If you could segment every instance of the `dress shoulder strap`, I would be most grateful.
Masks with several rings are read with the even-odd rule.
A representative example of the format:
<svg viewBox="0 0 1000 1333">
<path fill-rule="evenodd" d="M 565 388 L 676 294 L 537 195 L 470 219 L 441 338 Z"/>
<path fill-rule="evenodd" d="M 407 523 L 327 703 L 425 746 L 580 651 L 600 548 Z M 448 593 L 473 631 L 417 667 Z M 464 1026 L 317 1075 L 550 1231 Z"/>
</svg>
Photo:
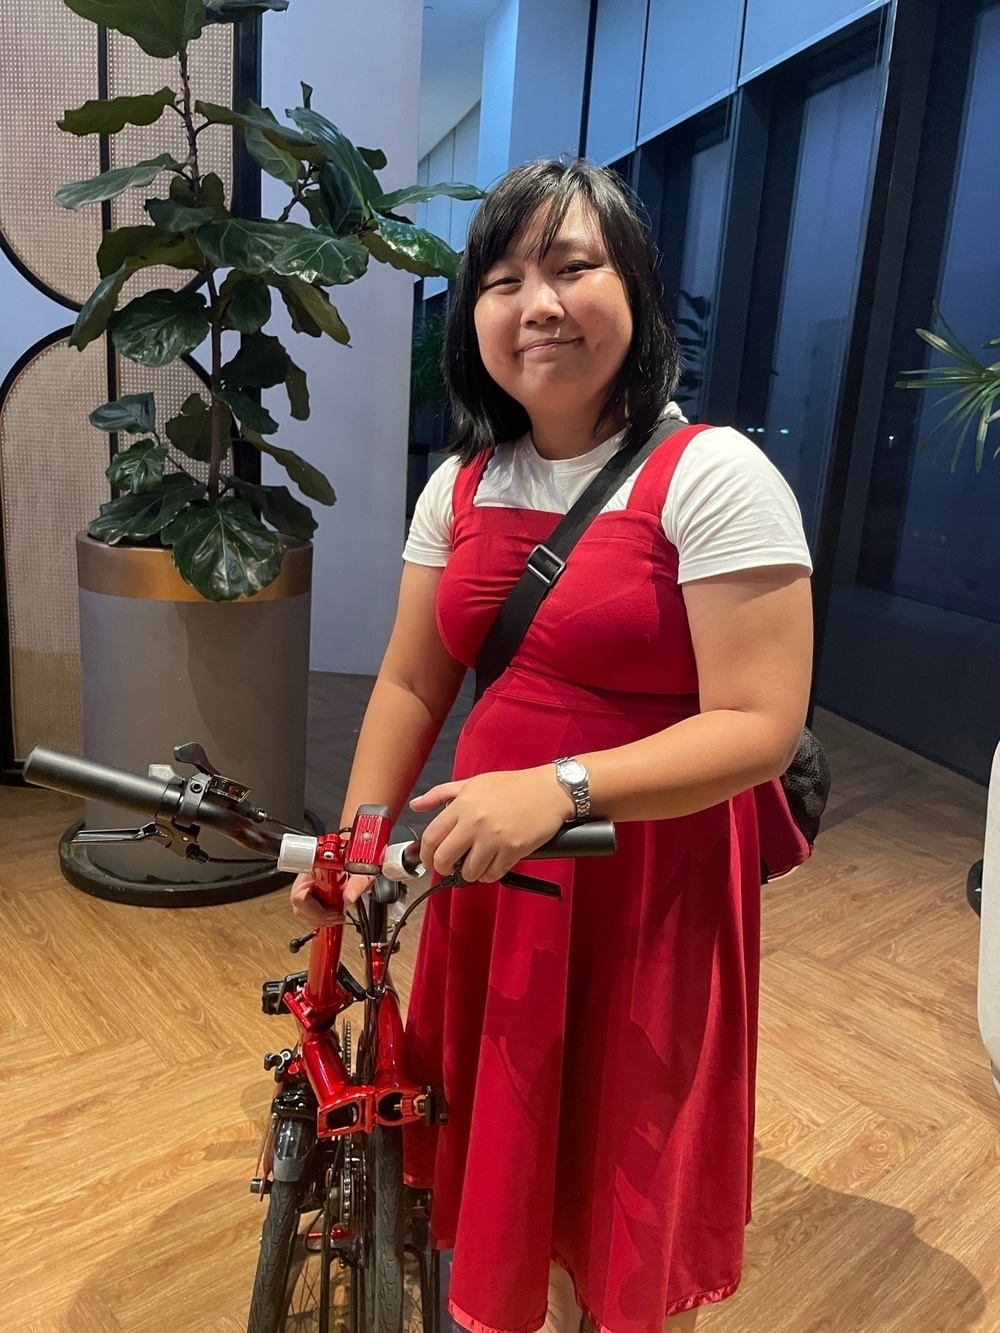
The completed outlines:
<svg viewBox="0 0 1000 1333">
<path fill-rule="evenodd" d="M 631 510 L 642 510 L 658 515 L 662 513 L 670 483 L 684 450 L 694 437 L 710 427 L 706 424 L 696 424 L 677 430 L 655 449 L 640 469 L 633 486 L 627 506 Z"/>
<path fill-rule="evenodd" d="M 486 469 L 494 454 L 494 449 L 487 449 L 469 462 L 461 465 L 455 479 L 453 491 L 453 512 L 456 517 L 465 513 L 473 507 L 475 496 Z"/>
</svg>

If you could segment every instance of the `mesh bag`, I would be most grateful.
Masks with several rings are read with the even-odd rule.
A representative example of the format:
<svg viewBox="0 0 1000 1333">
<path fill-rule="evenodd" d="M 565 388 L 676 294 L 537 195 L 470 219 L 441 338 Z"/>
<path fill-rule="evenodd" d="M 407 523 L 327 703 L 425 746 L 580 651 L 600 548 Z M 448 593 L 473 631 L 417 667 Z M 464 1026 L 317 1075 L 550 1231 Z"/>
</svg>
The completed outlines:
<svg viewBox="0 0 1000 1333">
<path fill-rule="evenodd" d="M 805 728 L 795 757 L 781 780 L 790 811 L 799 829 L 811 846 L 819 833 L 821 818 L 828 800 L 831 786 L 831 774 L 825 750 L 819 740 L 809 729 Z"/>
</svg>

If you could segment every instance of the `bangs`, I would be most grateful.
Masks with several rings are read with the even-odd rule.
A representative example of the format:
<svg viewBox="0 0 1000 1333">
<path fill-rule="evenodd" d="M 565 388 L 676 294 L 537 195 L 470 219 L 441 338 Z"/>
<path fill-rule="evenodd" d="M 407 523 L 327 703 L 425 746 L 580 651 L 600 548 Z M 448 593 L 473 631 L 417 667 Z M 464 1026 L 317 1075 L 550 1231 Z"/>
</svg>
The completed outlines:
<svg viewBox="0 0 1000 1333">
<path fill-rule="evenodd" d="M 536 241 L 540 258 L 549 252 L 574 201 L 582 200 L 593 213 L 611 263 L 623 281 L 633 320 L 632 343 L 594 427 L 595 432 L 613 415 L 624 410 L 628 421 L 626 441 L 648 438 L 679 379 L 679 350 L 676 337 L 663 311 L 657 254 L 649 242 L 647 229 L 617 175 L 583 160 L 569 165 L 556 160 L 541 160 L 513 169 L 489 191 L 472 220 L 446 324 L 444 362 L 455 430 L 451 448 L 467 461 L 494 445 L 520 438 L 531 429 L 527 411 L 491 378 L 481 360 L 473 316 L 482 279 L 512 248 L 543 210 Z"/>
</svg>

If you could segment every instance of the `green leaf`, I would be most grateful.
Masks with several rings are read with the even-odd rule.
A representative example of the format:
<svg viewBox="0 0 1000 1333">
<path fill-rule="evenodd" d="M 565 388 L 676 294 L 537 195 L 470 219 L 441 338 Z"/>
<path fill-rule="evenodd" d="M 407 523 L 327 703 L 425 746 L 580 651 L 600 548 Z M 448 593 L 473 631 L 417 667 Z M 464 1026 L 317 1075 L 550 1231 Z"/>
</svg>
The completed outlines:
<svg viewBox="0 0 1000 1333">
<path fill-rule="evenodd" d="M 152 393 L 125 395 L 108 402 L 89 414 L 89 423 L 97 429 L 110 433 L 118 432 L 138 434 L 153 430 L 155 426 L 156 414 L 155 399 Z"/>
<path fill-rule="evenodd" d="M 202 0 L 64 0 L 69 8 L 81 16 L 103 26 L 114 29 L 135 40 L 148 55 L 160 58 L 175 57 L 192 41 L 200 35 L 205 19 L 205 12 Z"/>
<path fill-rule="evenodd" d="M 249 443 L 277 461 L 285 468 L 291 478 L 308 497 L 328 506 L 336 503 L 336 497 L 329 482 L 322 472 L 292 451 L 277 446 L 262 438 L 255 430 L 243 428 L 242 437 Z"/>
<path fill-rule="evenodd" d="M 168 454 L 167 448 L 158 446 L 154 439 L 145 439 L 136 442 L 128 448 L 116 453 L 105 473 L 112 485 L 128 493 L 137 494 L 153 490 L 164 478 L 164 467 Z"/>
<path fill-rule="evenodd" d="M 249 432 L 265 434 L 275 433 L 279 428 L 278 424 L 264 407 L 256 403 L 248 395 L 237 390 L 220 386 L 213 389 L 214 396 L 228 407 L 241 424 L 243 437 L 247 437 Z"/>
<path fill-rule="evenodd" d="M 279 532 L 303 540 L 310 540 L 318 525 L 309 508 L 294 497 L 285 486 L 261 486 L 234 479 L 233 486 L 239 495 L 261 512 L 262 518 Z"/>
<path fill-rule="evenodd" d="M 183 454 L 197 461 L 208 462 L 211 457 L 211 408 L 198 393 L 194 391 L 183 403 L 179 414 L 166 423 L 164 429 L 169 440 Z M 229 440 L 233 420 L 226 410 L 223 425 L 223 440 Z"/>
<path fill-rule="evenodd" d="M 228 300 L 224 314 L 225 327 L 247 334 L 256 333 L 270 318 L 272 309 L 270 292 L 266 282 L 259 278 L 246 275 L 234 269 L 229 274 L 220 288 L 220 295 Z"/>
<path fill-rule="evenodd" d="M 380 149 L 371 149 L 358 146 L 357 151 L 370 168 L 376 171 L 384 169 L 387 165 L 387 158 L 385 153 Z"/>
<path fill-rule="evenodd" d="M 308 420 L 310 413 L 310 402 L 306 374 L 302 369 L 289 359 L 285 380 L 292 418 L 299 420 Z"/>
<path fill-rule="evenodd" d="M 288 0 L 204 0 L 206 11 L 206 18 L 209 23 L 236 22 L 250 16 L 255 16 L 267 11 L 283 11 L 288 9 Z"/>
<path fill-rule="evenodd" d="M 310 136 L 324 151 L 328 159 L 340 167 L 347 174 L 359 202 L 364 206 L 384 193 L 372 169 L 353 144 L 338 127 L 308 107 L 286 109 L 286 114 L 305 134 Z"/>
<path fill-rule="evenodd" d="M 155 488 L 138 494 L 128 493 L 101 505 L 100 516 L 88 526 L 88 535 L 107 544 L 114 544 L 126 538 L 133 540 L 144 540 L 157 534 L 188 505 L 206 496 L 206 486 L 180 474 L 166 476 Z"/>
<path fill-rule="evenodd" d="M 329 221 L 326 208 L 323 202 L 321 192 L 317 189 L 304 191 L 300 194 L 299 201 L 306 210 L 313 226 L 319 228 L 329 228 Z"/>
<path fill-rule="evenodd" d="M 118 297 L 125 283 L 133 273 L 146 266 L 144 261 L 133 256 L 128 258 L 117 270 L 103 278 L 79 312 L 69 339 L 69 344 L 81 351 L 103 333 L 116 308 Z"/>
<path fill-rule="evenodd" d="M 133 258 L 139 261 L 134 270 L 159 264 L 164 264 L 172 267 L 198 269 L 206 266 L 206 260 L 194 237 L 174 234 L 155 226 L 121 227 L 105 234 L 97 253 L 98 268 L 103 277 L 113 273 L 128 259 Z"/>
<path fill-rule="evenodd" d="M 169 168 L 179 170 L 181 166 L 169 153 L 163 153 L 155 158 L 146 160 L 132 166 L 113 169 L 102 173 L 95 177 L 65 185 L 56 192 L 56 202 L 64 208 L 76 211 L 85 205 L 114 198 L 130 188 L 148 185 L 164 170 Z"/>
<path fill-rule="evenodd" d="M 379 232 L 364 231 L 361 238 L 375 258 L 396 268 L 421 276 L 443 276 L 453 280 L 457 273 L 461 256 L 437 236 L 412 224 L 380 216 L 378 220 Z"/>
<path fill-rule="evenodd" d="M 350 335 L 337 310 L 332 304 L 324 291 L 295 277 L 277 279 L 275 283 L 284 300 L 289 313 L 294 331 L 317 337 L 325 332 L 341 345 L 349 345 Z"/>
<path fill-rule="evenodd" d="M 156 122 L 162 115 L 166 107 L 177 104 L 177 95 L 172 88 L 165 86 L 156 93 L 136 96 L 124 96 L 111 99 L 88 100 L 81 107 L 66 111 L 58 126 L 62 130 L 80 136 L 96 133 L 108 135 L 119 132 L 128 124 L 145 126 Z"/>
<path fill-rule="evenodd" d="M 253 594 L 274 581 L 280 572 L 284 549 L 278 537 L 266 528 L 244 500 L 227 495 L 214 505 L 192 505 L 177 517 L 161 534 L 164 543 L 173 547 L 175 565 L 183 578 L 210 601 L 227 601 Z"/>
<path fill-rule="evenodd" d="M 311 108 L 311 99 L 314 90 L 312 86 L 302 81 L 300 85 L 302 91 L 303 103 L 304 107 L 308 109 Z"/>
<path fill-rule="evenodd" d="M 313 141 L 280 123 L 267 108 L 262 108 L 252 101 L 247 102 L 243 111 L 237 111 L 211 102 L 195 101 L 195 110 L 212 123 L 232 125 L 245 131 L 255 129 L 261 132 L 268 141 L 296 158 L 314 163 L 320 163 L 326 159 L 326 153 Z"/>
<path fill-rule="evenodd" d="M 198 227 L 214 219 L 215 215 L 213 209 L 206 207 L 191 207 L 181 203 L 174 199 L 149 199 L 145 201 L 144 207 L 157 228 L 169 233 L 178 233 Z"/>
<path fill-rule="evenodd" d="M 318 173 L 320 197 L 325 222 L 336 236 L 347 236 L 364 221 L 363 211 L 350 180 L 345 171 L 335 163 L 324 163 Z"/>
<path fill-rule="evenodd" d="M 209 324 L 206 303 L 200 292 L 185 290 L 156 289 L 131 301 L 115 316 L 111 329 L 112 340 L 120 353 L 139 364 L 151 367 L 166 365 L 199 346 L 209 331 Z"/>
<path fill-rule="evenodd" d="M 440 196 L 446 196 L 460 200 L 472 201 L 484 198 L 484 192 L 474 185 L 451 182 L 425 186 L 416 185 L 385 194 L 371 201 L 374 209 L 381 213 L 387 213 L 407 204 L 425 202 Z"/>
<path fill-rule="evenodd" d="M 290 361 L 289 355 L 278 338 L 259 332 L 243 337 L 240 348 L 231 360 L 221 367 L 221 377 L 226 389 L 268 388 L 284 381 Z"/>
<path fill-rule="evenodd" d="M 320 282 L 326 285 L 342 285 L 358 279 L 367 268 L 368 256 L 364 246 L 354 237 L 339 238 L 295 223 L 263 220 L 231 219 L 201 227 L 197 240 L 206 255 L 216 267 L 237 268 L 251 275 L 274 273 L 284 276 L 297 276 L 308 282 Z"/>
<path fill-rule="evenodd" d="M 289 185 L 294 185 L 298 179 L 299 169 L 298 159 L 269 141 L 259 129 L 244 129 L 244 138 L 248 150 L 261 168 L 270 175 Z"/>
</svg>

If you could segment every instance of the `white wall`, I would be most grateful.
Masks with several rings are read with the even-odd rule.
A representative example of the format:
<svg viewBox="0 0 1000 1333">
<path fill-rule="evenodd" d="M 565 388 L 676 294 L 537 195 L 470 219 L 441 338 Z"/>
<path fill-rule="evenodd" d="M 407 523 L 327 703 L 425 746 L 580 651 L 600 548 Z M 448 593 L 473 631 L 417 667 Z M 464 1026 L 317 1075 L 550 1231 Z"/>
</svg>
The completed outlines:
<svg viewBox="0 0 1000 1333">
<path fill-rule="evenodd" d="M 434 184 L 449 181 L 478 184 L 479 107 L 478 103 L 418 164 L 418 179 L 421 184 Z M 475 202 L 439 197 L 417 207 L 416 222 L 445 239 L 456 251 L 464 250 L 469 223 L 476 206 Z M 446 289 L 446 279 L 424 279 L 423 295 L 426 299 Z"/>
<path fill-rule="evenodd" d="M 268 330 L 280 337 L 308 377 L 313 405 L 309 422 L 291 421 L 284 391 L 267 391 L 265 402 L 282 427 L 275 441 L 300 453 L 328 474 L 339 499 L 333 509 L 313 506 L 320 523 L 315 539 L 312 668 L 318 671 L 376 672 L 390 631 L 399 582 L 404 534 L 413 278 L 374 262 L 359 283 L 330 292 L 352 334 L 352 348 L 292 333 L 280 299 Z M 422 0 L 296 0 L 286 12 L 265 14 L 263 52 L 263 101 L 278 115 L 301 103 L 300 80 L 313 85 L 313 108 L 339 125 L 357 144 L 384 149 L 390 162 L 380 178 L 389 190 L 415 182 L 417 171 Z M 288 199 L 288 189 L 265 175 L 263 214 L 275 217 Z M 284 481 L 285 473 L 265 460 L 265 482 Z"/>
</svg>

